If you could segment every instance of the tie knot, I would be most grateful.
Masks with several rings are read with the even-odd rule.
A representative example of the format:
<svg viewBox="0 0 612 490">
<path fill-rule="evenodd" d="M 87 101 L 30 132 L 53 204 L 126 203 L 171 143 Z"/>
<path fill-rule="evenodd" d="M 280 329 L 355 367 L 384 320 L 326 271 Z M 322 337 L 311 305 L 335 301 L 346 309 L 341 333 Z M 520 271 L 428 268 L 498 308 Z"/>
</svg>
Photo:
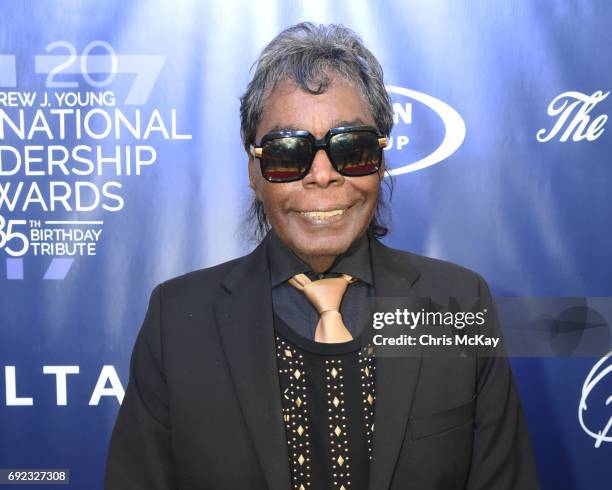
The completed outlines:
<svg viewBox="0 0 612 490">
<path fill-rule="evenodd" d="M 305 274 L 298 274 L 289 279 L 290 284 L 303 292 L 313 305 L 319 314 L 329 311 L 339 311 L 340 305 L 349 283 L 354 282 L 354 279 L 350 275 L 344 274 L 338 277 L 320 279 L 312 282 Z"/>
</svg>

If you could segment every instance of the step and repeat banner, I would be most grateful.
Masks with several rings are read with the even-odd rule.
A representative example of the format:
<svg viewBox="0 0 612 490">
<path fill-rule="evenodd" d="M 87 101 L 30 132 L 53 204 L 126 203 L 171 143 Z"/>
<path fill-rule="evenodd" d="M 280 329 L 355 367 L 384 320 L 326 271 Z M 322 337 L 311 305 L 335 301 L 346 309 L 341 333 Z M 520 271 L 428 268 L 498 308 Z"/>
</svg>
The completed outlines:
<svg viewBox="0 0 612 490">
<path fill-rule="evenodd" d="M 95 2 L 53 1 L 0 3 L 0 469 L 51 469 L 73 489 L 101 490 L 109 436 L 127 383 L 130 354 L 153 287 L 166 279 L 243 255 L 253 248 L 246 217 L 250 199 L 246 156 L 239 137 L 239 99 L 250 78 L 249 70 L 261 49 L 281 30 L 298 22 L 341 23 L 355 30 L 380 60 L 393 103 L 395 124 L 385 155 L 393 174 L 392 220 L 385 244 L 454 262 L 483 274 L 497 297 L 506 335 L 526 331 L 546 347 L 527 352 L 518 347 L 511 362 L 529 424 L 544 489 L 605 489 L 612 485 L 612 366 L 610 338 L 612 315 L 612 125 L 612 4 L 604 1 L 345 1 L 172 1 L 138 0 Z"/>
</svg>

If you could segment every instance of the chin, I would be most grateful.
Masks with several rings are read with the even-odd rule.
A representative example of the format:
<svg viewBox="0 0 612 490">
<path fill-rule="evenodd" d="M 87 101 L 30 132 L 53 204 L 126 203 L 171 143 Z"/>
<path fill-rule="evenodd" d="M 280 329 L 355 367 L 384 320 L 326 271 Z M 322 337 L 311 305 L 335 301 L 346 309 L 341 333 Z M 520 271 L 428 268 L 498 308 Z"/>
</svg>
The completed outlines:
<svg viewBox="0 0 612 490">
<path fill-rule="evenodd" d="M 292 248 L 295 253 L 302 256 L 316 257 L 331 256 L 336 256 L 345 252 L 349 247 L 353 240 L 351 236 L 343 236 L 333 235 L 331 236 L 306 236 L 296 241 L 292 244 Z"/>
</svg>

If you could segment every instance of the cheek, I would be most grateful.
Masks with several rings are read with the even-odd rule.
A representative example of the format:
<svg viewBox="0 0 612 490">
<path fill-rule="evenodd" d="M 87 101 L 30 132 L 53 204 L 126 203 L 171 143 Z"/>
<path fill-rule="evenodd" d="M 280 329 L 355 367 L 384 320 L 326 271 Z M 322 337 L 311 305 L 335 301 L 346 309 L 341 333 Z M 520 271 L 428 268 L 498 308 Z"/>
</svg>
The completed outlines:
<svg viewBox="0 0 612 490">
<path fill-rule="evenodd" d="M 356 185 L 356 191 L 362 196 L 366 208 L 374 207 L 377 201 L 380 190 L 380 180 L 375 176 L 368 182 L 361 182 Z M 371 177 L 366 177 L 369 179 Z"/>
<path fill-rule="evenodd" d="M 269 219 L 274 220 L 282 219 L 287 209 L 288 209 L 291 198 L 291 190 L 283 188 L 289 184 L 274 184 L 266 182 L 262 188 L 261 199 Z"/>
</svg>

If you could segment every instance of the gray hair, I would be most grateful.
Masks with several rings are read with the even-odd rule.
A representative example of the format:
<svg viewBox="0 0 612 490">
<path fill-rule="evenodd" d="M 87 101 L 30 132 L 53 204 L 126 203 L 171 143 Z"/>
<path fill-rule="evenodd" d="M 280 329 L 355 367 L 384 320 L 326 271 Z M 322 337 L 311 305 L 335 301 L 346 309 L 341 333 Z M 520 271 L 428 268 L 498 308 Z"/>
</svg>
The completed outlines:
<svg viewBox="0 0 612 490">
<path fill-rule="evenodd" d="M 356 87 L 369 107 L 377 128 L 382 134 L 389 135 L 393 125 L 393 113 L 390 99 L 384 85 L 382 68 L 373 54 L 366 48 L 358 35 L 342 25 L 318 25 L 308 22 L 303 22 L 286 29 L 276 36 L 263 50 L 254 64 L 255 73 L 240 101 L 241 135 L 245 150 L 249 152 L 249 145 L 254 144 L 257 127 L 260 122 L 266 98 L 281 81 L 292 80 L 304 91 L 316 95 L 326 91 L 331 82 L 330 72 L 342 78 Z M 246 219 L 258 224 L 253 236 L 259 241 L 267 232 L 269 227 L 262 203 L 254 199 Z M 381 222 L 383 212 L 389 214 L 388 205 L 381 192 L 374 219 L 370 225 L 371 232 L 378 237 L 386 235 L 388 230 Z M 386 178 L 390 197 L 392 190 L 392 181 Z"/>
</svg>

